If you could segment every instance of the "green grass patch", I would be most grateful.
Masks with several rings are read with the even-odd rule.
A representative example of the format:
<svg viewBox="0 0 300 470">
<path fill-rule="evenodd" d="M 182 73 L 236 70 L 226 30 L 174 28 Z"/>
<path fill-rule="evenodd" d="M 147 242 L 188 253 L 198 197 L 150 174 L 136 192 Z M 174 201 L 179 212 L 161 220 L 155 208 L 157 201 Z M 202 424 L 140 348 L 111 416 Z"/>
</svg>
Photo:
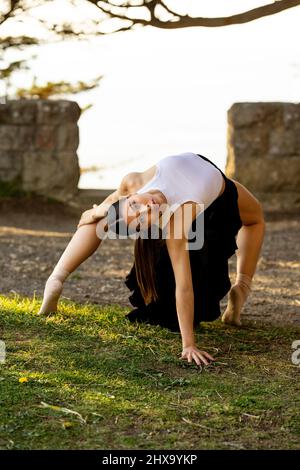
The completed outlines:
<svg viewBox="0 0 300 470">
<path fill-rule="evenodd" d="M 52 196 L 39 194 L 32 190 L 26 190 L 22 189 L 22 185 L 20 181 L 17 180 L 13 181 L 0 181 L 0 199 L 11 201 L 17 200 L 21 199 L 23 203 L 30 202 L 34 203 L 39 202 L 51 204 L 63 204 Z"/>
<path fill-rule="evenodd" d="M 0 181 L 0 198 L 15 197 L 24 197 L 31 193 L 29 193 L 21 189 L 20 188 L 20 183 L 16 181 L 7 181 L 9 182 L 4 181 Z"/>
<path fill-rule="evenodd" d="M 88 304 L 81 305 L 65 300 L 60 302 L 60 311 L 56 316 L 37 317 L 40 300 L 24 298 L 13 294 L 7 297 L 0 296 L 0 340 L 5 341 L 7 351 L 5 363 L 0 364 L 0 449 L 297 449 L 300 443 L 299 405 L 300 397 L 300 367 L 292 364 L 292 342 L 300 338 L 300 328 L 249 325 L 239 328 L 225 326 L 219 321 L 203 324 L 197 330 L 198 346 L 216 357 L 216 362 L 201 369 L 180 360 L 181 346 L 180 335 L 158 326 L 131 324 L 124 316 L 128 310 L 115 305 L 103 306 Z"/>
</svg>

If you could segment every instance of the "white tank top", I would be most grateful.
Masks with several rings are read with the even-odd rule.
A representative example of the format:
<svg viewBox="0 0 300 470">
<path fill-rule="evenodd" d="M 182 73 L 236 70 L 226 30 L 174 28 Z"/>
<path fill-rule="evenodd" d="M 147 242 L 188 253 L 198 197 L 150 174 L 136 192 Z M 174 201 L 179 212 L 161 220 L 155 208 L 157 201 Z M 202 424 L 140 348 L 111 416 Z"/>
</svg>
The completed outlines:
<svg viewBox="0 0 300 470">
<path fill-rule="evenodd" d="M 141 188 L 136 193 L 144 193 L 153 189 L 158 189 L 163 193 L 167 200 L 169 206 L 173 205 L 177 207 L 185 202 L 190 201 L 203 204 L 205 209 L 217 198 L 221 190 L 223 182 L 223 177 L 221 171 L 213 165 L 196 154 L 191 152 L 180 153 L 182 154 L 171 155 L 160 159 L 156 164 L 156 171 L 154 176 Z"/>
</svg>

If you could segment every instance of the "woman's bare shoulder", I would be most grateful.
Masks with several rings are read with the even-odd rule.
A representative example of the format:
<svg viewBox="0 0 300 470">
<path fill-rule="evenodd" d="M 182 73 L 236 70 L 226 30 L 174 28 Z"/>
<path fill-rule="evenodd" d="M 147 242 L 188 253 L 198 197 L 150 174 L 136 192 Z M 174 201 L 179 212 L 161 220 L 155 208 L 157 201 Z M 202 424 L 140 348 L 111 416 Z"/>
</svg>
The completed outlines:
<svg viewBox="0 0 300 470">
<path fill-rule="evenodd" d="M 136 187 L 137 187 L 138 190 L 138 186 L 141 184 L 142 178 L 142 173 L 140 172 L 130 172 L 123 177 L 119 187 L 119 190 L 120 194 L 125 195 L 130 194 L 128 193 L 134 192 Z"/>
<path fill-rule="evenodd" d="M 119 188 L 120 194 L 125 194 L 133 193 L 139 189 L 147 183 L 151 179 L 155 172 L 156 168 L 155 165 L 142 172 L 131 172 L 127 174 L 123 177 Z"/>
</svg>

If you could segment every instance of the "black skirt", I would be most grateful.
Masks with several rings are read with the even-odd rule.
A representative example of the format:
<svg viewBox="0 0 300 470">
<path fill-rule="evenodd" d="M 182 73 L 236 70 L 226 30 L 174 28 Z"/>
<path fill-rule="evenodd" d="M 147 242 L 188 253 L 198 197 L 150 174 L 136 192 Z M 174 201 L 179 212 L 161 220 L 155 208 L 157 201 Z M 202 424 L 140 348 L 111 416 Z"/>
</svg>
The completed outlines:
<svg viewBox="0 0 300 470">
<path fill-rule="evenodd" d="M 222 194 L 209 205 L 201 215 L 204 219 L 204 242 L 201 248 L 189 250 L 194 294 L 194 328 L 202 321 L 213 321 L 221 315 L 220 302 L 230 289 L 231 285 L 228 270 L 228 260 L 237 250 L 236 236 L 242 225 L 237 202 L 238 196 L 236 185 L 212 162 L 207 157 L 199 156 L 209 162 L 221 171 L 225 182 L 225 188 Z M 125 317 L 132 322 L 143 322 L 164 327 L 176 332 L 180 331 L 177 315 L 175 297 L 175 280 L 170 258 L 165 243 L 156 264 L 156 287 L 158 295 L 158 299 L 146 305 L 141 294 L 136 277 L 134 263 L 125 280 L 125 284 L 131 292 L 129 300 L 133 308 Z M 190 229 L 195 230 L 195 219 Z"/>
</svg>

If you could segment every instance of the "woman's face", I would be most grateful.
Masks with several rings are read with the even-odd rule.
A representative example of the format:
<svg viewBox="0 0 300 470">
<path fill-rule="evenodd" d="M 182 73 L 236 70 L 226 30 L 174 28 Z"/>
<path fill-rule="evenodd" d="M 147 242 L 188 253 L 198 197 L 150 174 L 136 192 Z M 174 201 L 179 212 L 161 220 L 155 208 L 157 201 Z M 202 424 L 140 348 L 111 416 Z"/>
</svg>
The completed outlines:
<svg viewBox="0 0 300 470">
<path fill-rule="evenodd" d="M 125 212 L 124 216 L 128 226 L 130 224 L 134 221 L 134 223 L 139 223 L 142 230 L 148 227 L 157 221 L 160 214 L 159 207 L 164 202 L 160 196 L 155 194 L 149 193 L 144 193 L 140 194 L 132 194 L 126 198 L 125 207 Z"/>
</svg>

